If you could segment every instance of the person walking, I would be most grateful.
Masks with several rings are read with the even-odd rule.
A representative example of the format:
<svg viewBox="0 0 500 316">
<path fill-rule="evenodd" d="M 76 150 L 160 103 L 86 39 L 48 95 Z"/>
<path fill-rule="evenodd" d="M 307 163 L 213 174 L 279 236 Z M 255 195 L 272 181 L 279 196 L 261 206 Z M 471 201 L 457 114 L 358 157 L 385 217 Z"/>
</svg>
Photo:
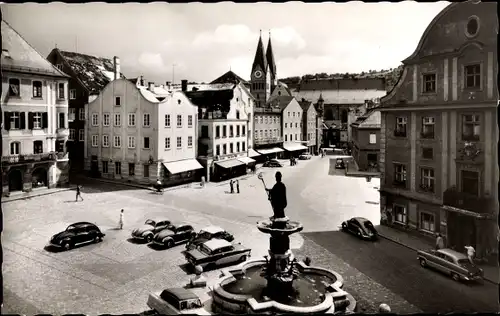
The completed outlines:
<svg viewBox="0 0 500 316">
<path fill-rule="evenodd" d="M 76 187 L 76 201 L 77 203 L 79 196 L 82 201 L 84 200 L 82 196 L 81 195 L 81 187 L 82 186 L 78 185 Z"/>
<path fill-rule="evenodd" d="M 236 186 L 238 195 L 240 192 L 239 180 L 236 180 Z"/>
<path fill-rule="evenodd" d="M 123 229 L 124 221 L 124 209 L 122 209 L 120 213 L 119 225 L 119 229 L 121 230 Z"/>
<path fill-rule="evenodd" d="M 435 248 L 436 250 L 443 249 L 444 247 L 444 240 L 441 234 L 439 232 L 436 239 L 436 243 Z"/>
<path fill-rule="evenodd" d="M 232 179 L 229 184 L 230 184 L 230 193 L 233 194 L 234 192 L 234 183 Z"/>
<path fill-rule="evenodd" d="M 467 251 L 467 256 L 469 260 L 472 263 L 470 264 L 474 264 L 474 261 L 475 251 L 474 247 L 470 246 L 466 246 L 464 247 Z"/>
</svg>

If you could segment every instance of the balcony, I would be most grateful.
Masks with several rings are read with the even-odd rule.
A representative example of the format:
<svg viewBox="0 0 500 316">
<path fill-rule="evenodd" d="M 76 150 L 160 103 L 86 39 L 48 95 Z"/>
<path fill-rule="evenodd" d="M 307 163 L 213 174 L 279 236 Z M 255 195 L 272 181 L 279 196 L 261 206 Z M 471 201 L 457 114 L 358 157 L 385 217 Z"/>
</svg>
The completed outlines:
<svg viewBox="0 0 500 316">
<path fill-rule="evenodd" d="M 16 155 L 2 156 L 1 160 L 2 164 L 11 164 L 26 163 L 30 162 L 47 161 L 52 161 L 56 159 L 56 153 L 54 152 L 48 152 L 46 153 L 18 155 Z"/>
<path fill-rule="evenodd" d="M 281 109 L 280 108 L 264 107 L 256 107 L 254 110 L 255 113 L 281 113 Z"/>
<path fill-rule="evenodd" d="M 255 138 L 254 141 L 256 145 L 271 144 L 275 143 L 279 143 L 283 142 L 281 137 L 268 137 L 266 138 Z"/>
<path fill-rule="evenodd" d="M 451 187 L 446 190 L 443 194 L 443 206 L 451 207 L 458 212 L 470 215 L 475 215 L 478 217 L 491 217 L 495 215 L 495 201 L 490 197 L 479 197 L 471 194 L 458 191 L 456 187 Z"/>
</svg>

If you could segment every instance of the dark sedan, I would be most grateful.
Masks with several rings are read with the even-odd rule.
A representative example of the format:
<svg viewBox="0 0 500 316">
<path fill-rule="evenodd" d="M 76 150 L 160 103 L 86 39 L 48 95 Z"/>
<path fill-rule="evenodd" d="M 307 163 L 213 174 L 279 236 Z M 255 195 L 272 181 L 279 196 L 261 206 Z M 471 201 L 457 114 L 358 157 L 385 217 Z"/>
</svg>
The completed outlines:
<svg viewBox="0 0 500 316">
<path fill-rule="evenodd" d="M 154 235 L 153 239 L 153 243 L 156 245 L 168 248 L 170 248 L 174 246 L 188 241 L 196 235 L 196 233 L 191 225 L 181 225 L 177 226 L 171 225 Z"/>
<path fill-rule="evenodd" d="M 82 244 L 93 242 L 100 242 L 105 235 L 96 225 L 88 222 L 78 222 L 68 226 L 65 231 L 60 232 L 51 237 L 50 241 L 50 245 L 55 247 L 62 248 L 66 250 L 69 250 L 73 248 L 77 245 Z"/>
<path fill-rule="evenodd" d="M 264 163 L 263 166 L 264 167 L 283 167 L 283 166 L 279 161 L 272 159 L 274 160 L 269 160 Z"/>
<path fill-rule="evenodd" d="M 189 250 L 196 248 L 205 242 L 212 239 L 223 239 L 229 242 L 234 241 L 234 236 L 226 231 L 222 228 L 217 226 L 210 226 L 203 229 L 197 234 L 187 243 L 186 248 Z"/>
<path fill-rule="evenodd" d="M 354 217 L 342 223 L 342 230 L 349 233 L 353 234 L 362 239 L 375 240 L 378 238 L 378 233 L 373 225 L 368 219 L 360 217 Z"/>
</svg>

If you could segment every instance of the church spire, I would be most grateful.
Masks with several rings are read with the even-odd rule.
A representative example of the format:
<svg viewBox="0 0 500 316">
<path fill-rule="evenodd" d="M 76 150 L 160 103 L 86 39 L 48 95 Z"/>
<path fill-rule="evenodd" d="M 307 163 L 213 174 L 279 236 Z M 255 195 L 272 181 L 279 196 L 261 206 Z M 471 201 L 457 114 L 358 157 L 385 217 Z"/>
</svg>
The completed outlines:
<svg viewBox="0 0 500 316">
<path fill-rule="evenodd" d="M 267 63 L 268 63 L 271 74 L 271 80 L 274 81 L 276 80 L 277 72 L 275 60 L 272 48 L 271 39 L 271 32 L 269 29 L 269 38 L 266 55 Z"/>
<path fill-rule="evenodd" d="M 256 52 L 252 68 L 252 72 L 256 67 L 258 64 L 261 68 L 263 72 L 266 72 L 267 67 L 267 63 L 264 52 L 264 46 L 262 40 L 261 30 L 260 29 L 260 34 Z"/>
</svg>

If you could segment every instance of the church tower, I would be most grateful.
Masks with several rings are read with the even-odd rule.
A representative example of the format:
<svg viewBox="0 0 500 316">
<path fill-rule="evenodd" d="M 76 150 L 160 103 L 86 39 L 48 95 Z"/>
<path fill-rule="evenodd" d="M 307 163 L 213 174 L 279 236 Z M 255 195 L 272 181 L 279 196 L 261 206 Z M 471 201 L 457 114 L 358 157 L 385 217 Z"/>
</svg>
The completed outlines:
<svg viewBox="0 0 500 316">
<path fill-rule="evenodd" d="M 271 93 L 277 85 L 278 78 L 277 77 L 277 72 L 274 55 L 273 53 L 271 41 L 271 34 L 269 31 L 269 39 L 266 53 L 266 57 L 269 68 L 270 73 L 271 89 Z"/>
<path fill-rule="evenodd" d="M 260 35 L 251 72 L 251 87 L 250 91 L 256 100 L 256 106 L 260 107 L 264 107 L 266 103 L 269 98 L 271 91 L 271 87 L 269 65 L 268 65 L 266 56 L 264 51 L 264 47 L 261 34 Z"/>
</svg>

